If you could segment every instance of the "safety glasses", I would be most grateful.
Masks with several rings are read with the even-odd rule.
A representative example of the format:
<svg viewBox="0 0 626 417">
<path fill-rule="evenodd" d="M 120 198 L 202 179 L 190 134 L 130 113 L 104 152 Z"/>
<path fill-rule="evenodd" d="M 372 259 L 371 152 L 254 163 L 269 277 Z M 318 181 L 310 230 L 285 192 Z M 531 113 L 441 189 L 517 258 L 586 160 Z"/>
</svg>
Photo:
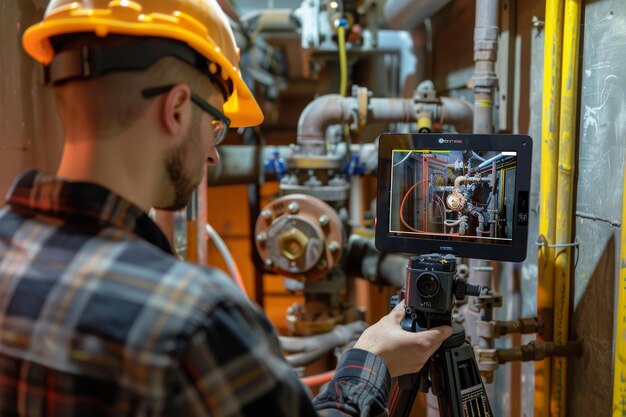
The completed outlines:
<svg viewBox="0 0 626 417">
<path fill-rule="evenodd" d="M 193 92 L 191 94 L 191 101 L 203 110 L 213 116 L 211 123 L 214 135 L 214 142 L 216 146 L 222 142 L 226 136 L 231 122 L 229 118 L 205 100 Z M 169 92 L 176 85 L 168 85 L 165 86 L 149 88 L 142 91 L 143 97 L 147 99 L 153 98 L 161 94 Z"/>
</svg>

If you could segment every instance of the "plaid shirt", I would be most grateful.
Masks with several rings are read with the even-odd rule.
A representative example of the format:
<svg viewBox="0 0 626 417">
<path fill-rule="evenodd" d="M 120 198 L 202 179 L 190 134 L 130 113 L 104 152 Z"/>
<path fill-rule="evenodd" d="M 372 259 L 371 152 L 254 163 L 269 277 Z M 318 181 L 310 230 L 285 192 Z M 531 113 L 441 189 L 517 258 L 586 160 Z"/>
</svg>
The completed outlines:
<svg viewBox="0 0 626 417">
<path fill-rule="evenodd" d="M 225 275 L 216 270 L 178 261 L 158 226 L 137 207 L 96 184 L 63 181 L 30 170 L 18 178 L 7 198 L 8 207 L 0 211 L 0 415 L 4 417 L 195 416 L 330 416 L 385 416 L 390 376 L 381 358 L 356 348 L 345 353 L 328 388 L 312 401 L 283 356 L 273 327 Z"/>
</svg>

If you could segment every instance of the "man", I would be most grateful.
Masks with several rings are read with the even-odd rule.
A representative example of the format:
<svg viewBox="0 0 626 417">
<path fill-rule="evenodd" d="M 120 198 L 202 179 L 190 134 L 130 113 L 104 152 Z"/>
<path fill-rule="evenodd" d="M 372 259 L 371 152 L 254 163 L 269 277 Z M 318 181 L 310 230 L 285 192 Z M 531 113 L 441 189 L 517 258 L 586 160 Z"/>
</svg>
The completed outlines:
<svg viewBox="0 0 626 417">
<path fill-rule="evenodd" d="M 344 354 L 329 387 L 312 402 L 282 355 L 273 329 L 261 312 L 247 302 L 243 294 L 220 272 L 176 260 L 163 233 L 145 213 L 152 207 L 171 210 L 184 207 L 203 176 L 206 164 L 218 163 L 217 146 L 230 126 L 250 126 L 262 122 L 261 112 L 237 70 L 238 56 L 230 27 L 215 0 L 52 0 L 43 21 L 24 33 L 24 49 L 47 67 L 47 81 L 55 87 L 58 111 L 65 130 L 65 147 L 56 177 L 30 170 L 16 180 L 0 216 L 0 416 L 243 416 L 384 415 L 391 376 L 417 371 L 451 331 L 445 327 L 417 334 L 402 331 L 399 324 L 404 312 L 399 308 L 365 331 L 354 348 Z"/>
</svg>

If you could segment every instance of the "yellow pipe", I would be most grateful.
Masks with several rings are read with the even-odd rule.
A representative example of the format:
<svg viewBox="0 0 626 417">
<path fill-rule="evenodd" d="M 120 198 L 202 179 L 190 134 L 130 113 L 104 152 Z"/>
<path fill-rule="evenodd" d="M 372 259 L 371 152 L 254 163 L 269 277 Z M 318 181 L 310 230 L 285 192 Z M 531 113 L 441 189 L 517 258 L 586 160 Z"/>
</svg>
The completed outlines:
<svg viewBox="0 0 626 417">
<path fill-rule="evenodd" d="M 559 146 L 556 213 L 556 236 L 555 240 L 557 244 L 571 243 L 572 238 L 573 205 L 577 112 L 579 40 L 579 28 L 581 12 L 581 0 L 565 0 L 563 42 L 563 48 L 559 134 Z M 568 341 L 568 329 L 569 323 L 571 270 L 573 247 L 557 248 L 554 275 L 554 342 L 558 345 L 565 345 Z M 550 414 L 553 417 L 566 417 L 567 357 L 553 357 L 551 365 Z"/>
<path fill-rule="evenodd" d="M 555 244 L 555 224 L 557 181 L 558 146 L 557 136 L 559 129 L 560 87 L 562 50 L 563 14 L 564 0 L 546 0 L 545 29 L 542 129 L 539 233 L 546 244 Z M 538 259 L 538 313 L 547 322 L 551 321 L 554 295 L 553 281 L 554 265 L 554 249 L 545 245 L 539 248 Z M 548 417 L 550 402 L 550 360 L 536 362 L 535 369 L 535 404 L 534 417 Z M 552 341 L 552 334 L 544 334 L 543 340 Z"/>
<path fill-rule="evenodd" d="M 624 181 L 621 232 L 621 252 L 619 260 L 619 281 L 616 287 L 617 293 L 617 298 L 615 336 L 614 369 L 613 417 L 622 417 L 626 416 L 626 166 L 624 166 Z"/>
<path fill-rule="evenodd" d="M 338 43 L 339 54 L 340 72 L 340 96 L 347 96 L 347 90 L 348 78 L 346 40 L 346 30 L 345 26 L 341 25 L 337 27 Z"/>
</svg>

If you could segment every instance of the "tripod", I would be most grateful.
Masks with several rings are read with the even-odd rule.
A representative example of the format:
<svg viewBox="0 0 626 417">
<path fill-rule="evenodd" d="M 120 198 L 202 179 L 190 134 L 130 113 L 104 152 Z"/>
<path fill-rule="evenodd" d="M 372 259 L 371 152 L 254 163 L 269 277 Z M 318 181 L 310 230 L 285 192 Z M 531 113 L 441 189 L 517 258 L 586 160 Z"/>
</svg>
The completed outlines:
<svg viewBox="0 0 626 417">
<path fill-rule="evenodd" d="M 453 323 L 453 335 L 448 338 L 419 373 L 399 377 L 392 387 L 389 406 L 390 412 L 390 417 L 408 417 L 415 401 L 418 391 L 427 392 L 429 387 L 432 392 L 437 397 L 441 417 L 494 417 L 479 373 L 472 347 L 465 340 L 465 331 L 461 325 Z"/>
<path fill-rule="evenodd" d="M 430 254 L 411 258 L 407 267 L 407 284 L 405 288 L 406 300 L 405 318 L 401 321 L 401 326 L 404 330 L 416 333 L 439 325 L 451 325 L 454 333 L 446 339 L 420 372 L 399 377 L 392 387 L 389 405 L 390 417 L 408 417 L 413 406 L 418 391 L 426 392 L 430 389 L 438 399 L 440 417 L 494 417 L 479 372 L 472 347 L 465 339 L 465 331 L 460 324 L 452 322 L 452 308 L 453 298 L 462 299 L 467 295 L 480 295 L 480 287 L 466 284 L 464 280 L 455 277 L 456 259 L 449 255 Z"/>
</svg>

